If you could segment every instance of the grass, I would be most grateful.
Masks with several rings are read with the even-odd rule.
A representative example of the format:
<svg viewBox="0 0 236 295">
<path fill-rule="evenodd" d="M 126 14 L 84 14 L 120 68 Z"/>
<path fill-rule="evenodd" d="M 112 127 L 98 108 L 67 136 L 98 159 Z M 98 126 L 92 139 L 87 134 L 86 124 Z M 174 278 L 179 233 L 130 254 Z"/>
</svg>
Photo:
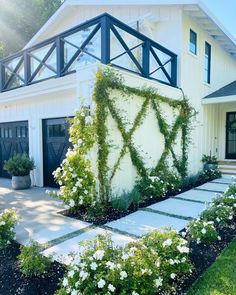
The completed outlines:
<svg viewBox="0 0 236 295">
<path fill-rule="evenodd" d="M 190 289 L 186 295 L 235 295 L 236 293 L 236 237 L 230 244 L 222 253 L 217 259 L 215 263 L 202 275 Z"/>
</svg>

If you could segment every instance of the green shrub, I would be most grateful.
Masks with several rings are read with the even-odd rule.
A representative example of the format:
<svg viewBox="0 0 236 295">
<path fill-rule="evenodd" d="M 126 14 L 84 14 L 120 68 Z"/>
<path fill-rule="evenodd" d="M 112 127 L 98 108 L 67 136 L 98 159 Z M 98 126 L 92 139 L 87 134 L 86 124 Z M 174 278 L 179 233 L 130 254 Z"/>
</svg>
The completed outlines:
<svg viewBox="0 0 236 295">
<path fill-rule="evenodd" d="M 231 194 L 231 192 L 234 188 L 235 190 L 235 184 L 233 189 L 229 188 L 229 191 L 228 191 L 222 195 L 219 196 L 214 199 L 213 202 L 214 206 L 216 206 L 222 204 L 224 205 L 232 208 L 234 215 L 236 214 L 236 194 Z"/>
<path fill-rule="evenodd" d="M 195 241 L 199 244 L 201 243 L 205 244 L 208 244 L 215 241 L 220 238 L 216 229 L 213 221 L 197 220 L 190 222 L 187 227 L 187 232 L 189 239 Z"/>
<path fill-rule="evenodd" d="M 206 155 L 205 154 L 202 156 L 202 160 L 201 161 L 206 164 L 213 164 L 217 165 L 218 163 L 217 157 L 216 156 Z"/>
<path fill-rule="evenodd" d="M 201 219 L 203 219 L 207 221 L 214 221 L 214 223 L 220 227 L 222 227 L 226 225 L 232 221 L 234 212 L 232 207 L 225 205 L 222 203 L 221 203 L 217 205 L 213 204 L 208 208 L 201 213 Z"/>
<path fill-rule="evenodd" d="M 87 210 L 96 205 L 95 186 L 95 177 L 92 171 L 91 162 L 88 157 L 88 154 L 94 143 L 96 138 L 94 135 L 95 133 L 95 127 L 88 108 L 82 108 L 81 111 L 76 112 L 75 117 L 71 120 L 70 135 L 70 140 L 73 144 L 73 148 L 68 150 L 67 154 L 60 167 L 57 168 L 53 173 L 56 182 L 60 185 L 60 191 L 56 194 L 48 192 L 51 195 L 58 196 L 71 211 Z"/>
<path fill-rule="evenodd" d="M 18 257 L 20 269 L 23 274 L 28 277 L 39 277 L 45 274 L 51 263 L 51 262 L 50 258 L 44 256 L 40 253 L 41 249 L 38 243 L 34 242 L 33 242 L 28 246 L 21 246 L 20 251 L 21 251 L 19 256 Z"/>
<path fill-rule="evenodd" d="M 4 168 L 11 176 L 24 176 L 29 175 L 30 171 L 34 169 L 35 167 L 33 159 L 30 159 L 28 155 L 24 153 L 25 154 L 17 154 L 15 155 L 7 161 L 5 161 Z"/>
<path fill-rule="evenodd" d="M 112 207 L 120 211 L 127 211 L 132 204 L 139 206 L 138 205 L 141 199 L 141 196 L 139 192 L 135 187 L 131 192 L 123 192 L 121 195 L 113 197 L 111 200 Z"/>
<path fill-rule="evenodd" d="M 129 244 L 122 249 L 114 247 L 110 237 L 100 236 L 97 240 L 86 242 L 84 250 L 82 254 L 76 257 L 72 263 L 66 276 L 62 282 L 62 287 L 58 294 L 62 295 L 69 294 L 81 294 L 85 295 L 96 294 L 112 294 L 135 295 L 139 294 L 148 295 L 153 295 L 163 290 L 174 289 L 177 281 L 183 279 L 183 276 L 187 274 L 191 271 L 191 265 L 188 258 L 189 249 L 186 244 L 187 242 L 183 239 L 174 231 L 162 231 L 164 232 L 151 234 L 144 238 Z"/>
<path fill-rule="evenodd" d="M 17 215 L 15 210 L 11 209 L 7 209 L 2 213 L 0 213 L 0 249 L 2 249 L 6 247 L 7 245 L 11 243 L 11 242 L 15 237 L 15 230 L 14 232 L 15 226 L 16 224 L 19 219 L 18 215 Z"/>
<path fill-rule="evenodd" d="M 185 275 L 191 273 L 192 267 L 188 256 L 190 250 L 185 239 L 183 239 L 176 231 L 165 229 L 167 230 L 157 231 L 149 234 L 143 237 L 142 241 L 147 248 L 151 251 L 158 253 L 159 257 L 159 261 L 158 265 L 160 276 L 162 279 L 162 287 L 159 288 L 164 291 L 175 288 L 177 282 L 182 280 Z"/>
<path fill-rule="evenodd" d="M 140 179 L 142 180 L 137 181 L 136 186 L 143 198 L 148 198 L 152 197 L 156 198 L 160 198 L 165 196 L 167 192 L 167 183 L 164 182 L 160 177 L 156 176 L 150 176 L 148 177 Z"/>
<path fill-rule="evenodd" d="M 222 174 L 221 173 L 219 169 L 210 169 L 199 173 L 198 180 L 198 182 L 203 183 L 214 180 L 215 179 L 220 178 Z"/>
</svg>

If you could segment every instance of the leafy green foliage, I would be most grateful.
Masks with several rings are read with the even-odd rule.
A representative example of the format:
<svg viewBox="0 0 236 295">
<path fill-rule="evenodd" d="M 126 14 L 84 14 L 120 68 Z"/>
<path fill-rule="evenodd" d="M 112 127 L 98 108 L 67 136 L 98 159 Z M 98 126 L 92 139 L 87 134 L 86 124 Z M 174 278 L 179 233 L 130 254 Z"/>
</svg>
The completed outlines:
<svg viewBox="0 0 236 295">
<path fill-rule="evenodd" d="M 202 158 L 202 162 L 206 164 L 213 164 L 217 165 L 218 163 L 217 157 L 216 156 L 206 155 L 204 154 Z"/>
<path fill-rule="evenodd" d="M 28 155 L 24 153 L 25 154 L 17 154 L 15 155 L 7 161 L 5 161 L 4 168 L 10 175 L 15 176 L 24 176 L 29 175 L 30 171 L 34 169 L 35 168 L 34 161 L 33 159 L 30 159 Z"/>
<path fill-rule="evenodd" d="M 148 107 L 152 107 L 156 115 L 159 128 L 165 139 L 165 147 L 162 155 L 154 170 L 156 174 L 165 166 L 167 155 L 172 154 L 174 165 L 181 177 L 187 176 L 187 147 L 189 143 L 189 136 L 191 125 L 191 120 L 195 113 L 193 109 L 185 98 L 183 101 L 171 99 L 158 94 L 155 89 L 149 88 L 143 88 L 141 89 L 125 86 L 123 80 L 120 75 L 109 69 L 104 70 L 99 70 L 97 74 L 95 88 L 93 96 L 97 106 L 96 111 L 96 121 L 98 140 L 98 174 L 100 194 L 100 198 L 104 203 L 108 202 L 110 191 L 110 183 L 120 165 L 121 160 L 128 151 L 130 155 L 132 163 L 136 168 L 142 182 L 148 182 L 149 173 L 145 167 L 145 163 L 132 142 L 132 136 L 137 129 L 141 124 L 147 113 Z M 126 124 L 119 110 L 115 107 L 115 103 L 109 96 L 110 90 L 118 90 L 121 94 L 131 97 L 136 95 L 144 99 L 140 110 L 134 120 L 133 126 L 127 131 Z M 106 121 L 109 112 L 115 121 L 123 139 L 123 146 L 117 161 L 112 169 L 110 178 L 108 176 L 108 158 L 110 147 L 109 143 L 107 142 L 108 132 Z M 174 109 L 179 109 L 179 115 L 172 127 L 167 124 L 161 114 L 159 103 L 165 103 Z M 182 154 L 178 159 L 173 150 L 173 145 L 176 139 L 179 130 L 181 130 L 182 138 Z M 163 187 L 161 189 L 163 194 Z M 147 194 L 153 194 L 151 192 Z"/>
<path fill-rule="evenodd" d="M 190 273 L 192 267 L 188 258 L 189 249 L 186 241 L 173 231 L 165 231 L 153 233 L 135 242 L 132 242 L 123 248 L 118 248 L 114 247 L 110 237 L 99 236 L 97 240 L 89 241 L 84 244 L 84 250 L 82 254 L 76 257 L 72 263 L 66 276 L 62 282 L 62 287 L 58 294 L 65 295 L 68 291 L 72 294 L 72 292 L 86 295 L 95 294 L 130 294 L 135 295 L 139 294 L 148 295 L 156 294 L 160 291 L 174 289 L 177 281 L 182 279 L 186 274 Z"/>
<path fill-rule="evenodd" d="M 112 197 L 111 201 L 112 207 L 119 210 L 120 211 L 127 211 L 132 204 L 134 205 L 138 205 L 141 199 L 141 196 L 139 192 L 135 187 L 131 192 L 126 192 L 124 191 L 121 195 L 113 197 Z"/>
<path fill-rule="evenodd" d="M 214 221 L 197 220 L 189 223 L 187 227 L 187 233 L 190 239 L 195 241 L 199 244 L 200 243 L 207 244 L 211 243 L 215 241 L 219 238 L 218 233 L 214 225 Z"/>
<path fill-rule="evenodd" d="M 18 257 L 19 264 L 21 272 L 26 276 L 29 277 L 39 277 L 45 274 L 51 263 L 51 262 L 50 258 L 44 256 L 40 253 L 41 249 L 38 243 L 34 242 L 33 242 L 28 246 L 21 246 L 20 251 L 21 251 L 19 256 Z"/>
<path fill-rule="evenodd" d="M 15 226 L 16 224 L 19 219 L 19 218 L 15 210 L 11 209 L 8 209 L 1 213 L 0 214 L 0 249 L 2 249 L 6 247 L 15 237 L 15 230 L 14 232 Z"/>
<path fill-rule="evenodd" d="M 59 166 L 53 174 L 56 181 L 60 186 L 60 191 L 55 195 L 64 201 L 63 202 L 73 211 L 77 211 L 79 207 L 81 210 L 88 209 L 96 204 L 95 179 L 88 154 L 93 146 L 96 139 L 95 132 L 95 127 L 93 118 L 90 114 L 90 110 L 84 106 L 80 111 L 76 112 L 75 117 L 71 120 L 70 135 L 70 140 L 73 144 L 73 148 L 68 150 L 67 154 L 60 167 Z"/>
</svg>

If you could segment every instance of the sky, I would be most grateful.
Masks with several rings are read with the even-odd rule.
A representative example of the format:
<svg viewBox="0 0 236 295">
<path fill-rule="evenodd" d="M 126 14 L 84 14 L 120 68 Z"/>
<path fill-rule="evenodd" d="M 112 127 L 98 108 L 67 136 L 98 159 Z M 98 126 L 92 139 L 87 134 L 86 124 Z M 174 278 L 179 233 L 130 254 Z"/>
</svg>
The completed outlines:
<svg viewBox="0 0 236 295">
<path fill-rule="evenodd" d="M 218 19 L 229 32 L 236 38 L 236 0 L 202 0 L 202 1 L 212 12 Z"/>
</svg>

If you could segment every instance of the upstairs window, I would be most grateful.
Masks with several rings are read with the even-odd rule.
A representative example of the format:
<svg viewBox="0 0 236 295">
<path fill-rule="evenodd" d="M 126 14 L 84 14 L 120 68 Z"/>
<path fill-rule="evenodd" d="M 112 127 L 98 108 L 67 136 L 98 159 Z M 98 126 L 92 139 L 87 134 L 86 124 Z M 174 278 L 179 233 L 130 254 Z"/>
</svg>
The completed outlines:
<svg viewBox="0 0 236 295">
<path fill-rule="evenodd" d="M 210 84 L 211 74 L 210 76 L 211 72 L 211 45 L 209 43 L 205 42 L 205 52 L 204 69 L 204 82 L 208 83 L 209 84 Z"/>
<path fill-rule="evenodd" d="M 196 55 L 197 53 L 197 35 L 194 31 L 190 30 L 190 37 L 189 50 L 190 52 Z"/>
</svg>

